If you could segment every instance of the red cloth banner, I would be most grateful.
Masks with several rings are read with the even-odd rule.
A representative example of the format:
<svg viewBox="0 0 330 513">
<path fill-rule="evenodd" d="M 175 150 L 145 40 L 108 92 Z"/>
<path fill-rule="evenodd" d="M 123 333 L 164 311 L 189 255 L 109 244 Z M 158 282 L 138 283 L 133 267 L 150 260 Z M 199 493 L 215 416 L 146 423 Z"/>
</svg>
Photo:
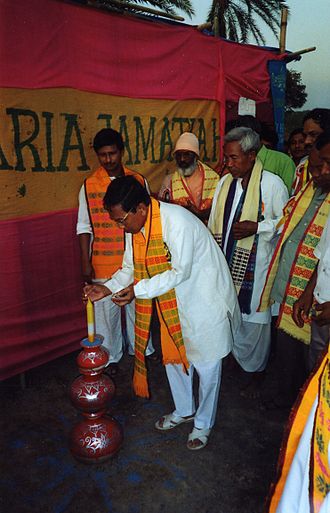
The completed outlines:
<svg viewBox="0 0 330 513">
<path fill-rule="evenodd" d="M 270 89 L 267 61 L 278 57 L 268 51 L 255 47 L 238 45 L 202 34 L 196 28 L 185 25 L 145 21 L 137 18 L 117 15 L 57 0 L 0 0 L 1 65 L 0 88 L 42 91 L 61 88 L 138 99 L 175 100 L 178 104 L 184 100 L 213 100 L 219 107 L 220 135 L 223 131 L 226 100 L 237 102 L 240 96 L 251 98 L 260 104 L 270 101 Z M 47 213 L 18 217 L 18 213 L 4 212 L 0 223 L 1 251 L 0 275 L 1 279 L 0 306 L 3 350 L 0 365 L 1 377 L 6 378 L 78 348 L 85 331 L 84 309 L 80 300 L 81 287 L 79 251 L 75 232 L 76 210 L 59 210 L 50 204 Z M 25 104 L 21 97 L 14 97 L 14 103 L 5 108 L 5 123 L 11 118 L 14 128 L 6 126 L 2 132 L 6 140 L 0 140 L 0 173 L 9 177 L 3 193 L 19 199 L 31 193 L 31 184 L 25 180 L 24 171 L 37 173 L 40 169 L 23 169 L 27 152 L 35 161 L 38 157 L 36 143 L 39 130 L 51 135 L 45 136 L 43 159 L 49 164 L 46 172 L 64 172 L 50 164 L 52 140 L 56 151 L 63 134 L 51 132 L 51 128 L 66 120 L 65 147 L 67 154 L 83 154 L 78 129 L 78 113 L 84 112 L 84 105 L 73 113 L 67 110 L 59 111 L 56 120 L 51 102 L 39 112 L 32 110 L 30 98 Z M 211 125 L 205 128 L 209 131 L 208 141 L 218 141 L 216 134 L 217 119 L 213 116 Z M 127 117 L 140 122 L 133 109 Z M 21 128 L 27 131 L 22 141 L 18 138 Z M 44 173 L 40 173 L 40 183 L 47 185 Z M 66 183 L 68 194 L 78 194 Z M 204 127 L 203 120 L 196 119 L 197 126 Z M 143 122 L 151 128 L 151 117 Z M 173 106 L 172 121 L 178 115 Z M 33 127 L 18 125 L 23 121 Z M 118 114 L 119 121 L 127 118 Z M 66 153 L 61 155 L 67 163 Z M 162 133 L 166 137 L 165 124 Z"/>
<path fill-rule="evenodd" d="M 0 87 L 42 88 L 53 87 L 67 87 L 134 98 L 193 99 L 197 98 L 236 101 L 242 96 L 261 102 L 269 100 L 270 88 L 267 67 L 267 60 L 281 58 L 275 54 L 255 46 L 232 43 L 203 34 L 191 26 L 146 21 L 65 3 L 58 0 L 14 0 L 1 0 L 2 69 L 0 76 Z"/>
<path fill-rule="evenodd" d="M 85 311 L 81 298 L 82 283 L 80 275 L 79 252 L 77 237 L 75 236 L 76 210 L 70 210 L 16 220 L 2 221 L 0 225 L 1 256 L 0 277 L 1 286 L 0 291 L 2 346 L 0 369 L 0 379 L 6 378 L 79 348 L 79 339 L 86 335 L 85 318 Z"/>
</svg>

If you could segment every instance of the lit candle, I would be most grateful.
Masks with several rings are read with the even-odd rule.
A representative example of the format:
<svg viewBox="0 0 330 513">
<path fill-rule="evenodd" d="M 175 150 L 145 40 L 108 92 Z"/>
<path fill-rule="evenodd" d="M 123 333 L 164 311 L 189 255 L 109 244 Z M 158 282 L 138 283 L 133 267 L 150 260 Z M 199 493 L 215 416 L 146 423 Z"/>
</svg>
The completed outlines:
<svg viewBox="0 0 330 513">
<path fill-rule="evenodd" d="M 94 312 L 93 305 L 90 299 L 91 298 L 88 298 L 87 305 L 86 310 L 87 308 L 87 315 L 88 335 L 88 341 L 90 342 L 94 342 Z"/>
</svg>

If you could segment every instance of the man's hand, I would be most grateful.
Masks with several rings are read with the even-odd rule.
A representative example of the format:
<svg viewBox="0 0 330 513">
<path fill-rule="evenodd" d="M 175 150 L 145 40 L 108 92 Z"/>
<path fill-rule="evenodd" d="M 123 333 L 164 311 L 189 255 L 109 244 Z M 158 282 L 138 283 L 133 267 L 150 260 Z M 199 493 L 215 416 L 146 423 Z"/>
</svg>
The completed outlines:
<svg viewBox="0 0 330 513">
<path fill-rule="evenodd" d="M 112 300 L 116 305 L 120 306 L 124 306 L 132 301 L 135 297 L 133 285 L 133 283 L 126 288 L 121 290 L 112 296 Z"/>
<path fill-rule="evenodd" d="M 207 209 L 199 210 L 195 205 L 190 202 L 187 204 L 186 208 L 195 215 L 203 222 L 206 223 L 210 215 L 211 209 L 211 207 Z"/>
<path fill-rule="evenodd" d="M 83 289 L 84 294 L 83 299 L 83 300 L 87 300 L 89 297 L 91 301 L 97 301 L 109 295 L 111 295 L 111 291 L 105 286 L 101 284 L 93 284 L 91 285 L 86 285 Z"/>
<path fill-rule="evenodd" d="M 321 304 L 317 304 L 315 307 L 317 314 L 312 316 L 312 319 L 320 326 L 324 326 L 328 324 L 330 324 L 330 301 Z"/>
<path fill-rule="evenodd" d="M 234 238 L 235 240 L 239 240 L 248 237 L 257 233 L 258 225 L 258 223 L 256 222 L 245 220 L 247 221 L 243 221 L 234 223 L 233 228 L 233 232 Z"/>
<path fill-rule="evenodd" d="M 312 306 L 313 299 L 313 295 L 312 291 L 305 290 L 297 301 L 294 303 L 292 317 L 294 321 L 299 328 L 303 327 L 309 316 L 309 313 Z"/>
<path fill-rule="evenodd" d="M 93 278 L 95 278 L 95 273 L 90 261 L 89 261 L 82 263 L 82 272 L 83 280 L 87 283 L 92 283 Z"/>
</svg>

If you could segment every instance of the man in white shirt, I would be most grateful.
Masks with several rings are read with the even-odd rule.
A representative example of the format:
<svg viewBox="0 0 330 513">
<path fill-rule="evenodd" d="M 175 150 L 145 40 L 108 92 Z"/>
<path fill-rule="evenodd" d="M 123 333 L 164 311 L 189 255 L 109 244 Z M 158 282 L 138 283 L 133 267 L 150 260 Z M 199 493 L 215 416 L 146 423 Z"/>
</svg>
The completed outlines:
<svg viewBox="0 0 330 513">
<path fill-rule="evenodd" d="M 131 175 L 143 185 L 148 186 L 142 175 L 125 167 L 122 162 L 124 151 L 124 145 L 122 137 L 118 132 L 112 129 L 102 129 L 94 137 L 93 146 L 100 165 L 85 181 L 79 193 L 79 204 L 77 230 L 81 253 L 81 260 L 83 280 L 87 283 L 97 282 L 102 283 L 108 279 L 120 268 L 124 252 L 124 231 L 109 220 L 108 214 L 103 207 L 103 197 L 110 182 L 120 176 Z M 103 336 L 103 345 L 109 352 L 110 374 L 114 375 L 117 371 L 117 362 L 122 358 L 124 343 L 122 335 L 121 309 L 108 298 L 105 298 L 95 306 L 95 322 L 96 332 Z M 134 303 L 125 309 L 126 319 L 126 338 L 129 353 L 134 355 Z M 150 341 L 147 351 L 147 355 L 153 354 L 154 350 Z"/>
<path fill-rule="evenodd" d="M 92 285 L 84 287 L 85 294 L 95 301 L 112 294 L 113 301 L 120 305 L 129 304 L 135 297 L 136 305 L 136 344 L 139 337 L 146 341 L 151 320 L 143 314 L 149 307 L 149 302 L 155 297 L 161 328 L 161 337 L 163 357 L 175 407 L 174 411 L 158 420 L 155 425 L 156 429 L 166 432 L 184 422 L 194 421 L 194 428 L 189 436 L 187 447 L 194 451 L 205 446 L 214 423 L 220 385 L 222 360 L 232 349 L 232 337 L 240 323 L 240 313 L 234 286 L 224 257 L 210 233 L 199 219 L 182 207 L 159 202 L 149 196 L 145 189 L 130 177 L 116 179 L 109 187 L 103 202 L 112 220 L 126 230 L 126 246 L 122 269 L 103 285 Z M 145 388 L 146 376 L 144 361 L 144 347 L 136 349 L 136 362 L 133 384 L 137 394 L 149 397 Z M 199 403 L 196 411 L 193 393 L 193 376 L 194 368 L 199 376 Z M 172 319 L 177 319 L 174 329 Z"/>
<path fill-rule="evenodd" d="M 225 163 L 229 173 L 221 178 L 215 193 L 208 226 L 225 255 L 236 287 L 243 320 L 241 328 L 236 335 L 234 340 L 233 355 L 244 370 L 250 373 L 261 373 L 265 368 L 269 357 L 271 334 L 271 312 L 270 308 L 263 312 L 257 312 L 259 302 L 274 249 L 274 236 L 277 224 L 282 215 L 282 210 L 288 199 L 288 192 L 281 178 L 263 169 L 263 164 L 256 155 L 260 146 L 260 136 L 251 128 L 239 127 L 228 132 L 225 137 L 224 152 Z M 258 393 L 259 374 L 248 384 L 248 394 L 252 396 Z"/>
</svg>

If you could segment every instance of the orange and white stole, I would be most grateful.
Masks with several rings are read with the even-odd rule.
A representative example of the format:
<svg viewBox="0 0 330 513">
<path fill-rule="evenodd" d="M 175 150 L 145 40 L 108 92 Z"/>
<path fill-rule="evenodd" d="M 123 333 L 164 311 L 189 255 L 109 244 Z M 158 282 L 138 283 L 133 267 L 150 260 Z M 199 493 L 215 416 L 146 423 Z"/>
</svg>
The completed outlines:
<svg viewBox="0 0 330 513">
<path fill-rule="evenodd" d="M 149 205 L 147 219 L 145 225 L 145 238 L 142 232 L 133 235 L 134 281 L 136 283 L 141 280 L 150 278 L 171 269 L 170 254 L 162 236 L 162 229 L 159 202 L 151 197 L 151 204 Z M 161 342 L 164 364 L 171 363 L 182 363 L 186 370 L 188 366 L 177 306 L 175 289 L 168 292 L 156 298 L 156 302 L 161 330 Z M 149 397 L 147 378 L 147 371 L 145 363 L 145 352 L 149 336 L 152 312 L 152 299 L 135 299 L 135 362 L 133 382 L 133 387 L 136 394 L 142 397 Z"/>
<path fill-rule="evenodd" d="M 278 472 L 278 480 L 272 487 L 269 499 L 269 506 L 265 510 L 269 513 L 275 513 L 282 495 L 287 477 L 305 426 L 316 397 L 318 397 L 318 402 L 314 417 L 314 423 L 311 444 L 309 467 L 309 497 L 311 513 L 318 513 L 330 487 L 330 471 L 328 461 L 328 449 L 330 441 L 330 345 L 328 345 L 328 352 L 306 386 L 299 396 L 291 413 L 282 447 L 280 452 Z"/>
</svg>

